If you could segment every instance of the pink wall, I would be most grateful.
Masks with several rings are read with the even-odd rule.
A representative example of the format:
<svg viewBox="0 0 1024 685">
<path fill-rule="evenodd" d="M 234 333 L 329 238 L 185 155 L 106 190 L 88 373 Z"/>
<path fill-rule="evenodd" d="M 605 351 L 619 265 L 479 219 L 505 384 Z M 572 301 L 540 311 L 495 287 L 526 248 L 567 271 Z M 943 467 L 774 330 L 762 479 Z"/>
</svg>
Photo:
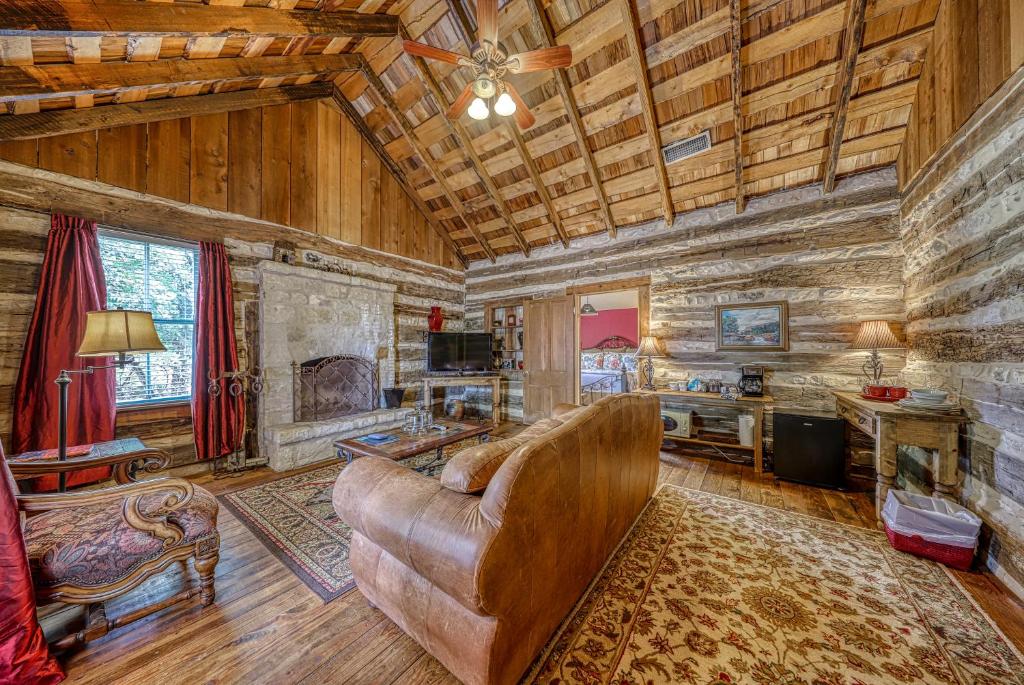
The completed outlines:
<svg viewBox="0 0 1024 685">
<path fill-rule="evenodd" d="M 598 311 L 598 316 L 580 317 L 580 333 L 581 349 L 587 349 L 593 347 L 603 340 L 614 335 L 622 336 L 636 343 L 638 332 L 638 308 L 629 308 L 627 309 L 615 309 Z"/>
</svg>

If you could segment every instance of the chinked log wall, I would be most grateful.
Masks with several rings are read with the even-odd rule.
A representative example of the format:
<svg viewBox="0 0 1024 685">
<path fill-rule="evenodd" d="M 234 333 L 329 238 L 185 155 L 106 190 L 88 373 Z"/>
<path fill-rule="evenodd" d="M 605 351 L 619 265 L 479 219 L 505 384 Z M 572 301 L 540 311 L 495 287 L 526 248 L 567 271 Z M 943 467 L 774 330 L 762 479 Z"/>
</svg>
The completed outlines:
<svg viewBox="0 0 1024 685">
<path fill-rule="evenodd" d="M 744 214 L 736 217 L 731 204 L 682 216 L 668 231 L 658 225 L 622 231 L 617 241 L 597 237 L 576 243 L 568 250 L 538 249 L 528 261 L 509 256 L 492 265 L 475 262 L 466 275 L 467 328 L 481 329 L 484 304 L 493 300 L 562 294 L 567 287 L 649 275 L 651 279 L 651 332 L 665 341 L 671 358 L 656 362 L 658 384 L 698 375 L 737 381 L 741 364 L 759 364 L 767 367 L 769 389 L 780 407 L 824 408 L 834 405 L 831 388 L 857 389 L 864 380 L 860 369 L 865 353 L 847 350 L 861 319 L 876 318 L 903 321 L 902 251 L 898 229 L 898 199 L 893 171 L 880 171 L 843 180 L 833 195 L 822 197 L 819 187 L 799 189 L 755 200 Z M 714 307 L 718 304 L 755 302 L 787 299 L 790 309 L 790 352 L 715 352 Z M 884 354 L 886 367 L 892 375 L 902 369 L 904 354 Z"/>
<path fill-rule="evenodd" d="M 256 333 L 258 314 L 256 264 L 273 257 L 275 246 L 295 250 L 301 262 L 308 253 L 321 257 L 318 267 L 396 285 L 396 378 L 385 381 L 414 387 L 425 371 L 425 347 L 422 338 L 430 305 L 441 305 L 446 315 L 446 328 L 461 327 L 464 285 L 462 272 L 355 246 L 279 225 L 142 194 L 112 186 L 0 161 L 0 440 L 10 445 L 13 393 L 25 337 L 33 309 L 49 225 L 50 210 L 94 218 L 104 225 L 185 240 L 221 240 L 226 244 L 233 271 L 236 323 L 241 365 L 245 367 Z M 178 405 L 118 413 L 118 433 L 141 436 L 149 444 L 171 450 L 176 466 L 194 461 L 189 407 Z"/>
<path fill-rule="evenodd" d="M 972 421 L 963 431 L 961 442 L 964 477 L 963 499 L 987 523 L 986 552 L 990 567 L 1024 597 L 1024 69 L 1018 70 L 957 133 L 903 193 L 901 232 L 907 258 L 905 270 L 908 328 L 912 348 L 904 376 L 914 385 L 938 385 L 958 394 Z M 921 454 L 911 450 L 908 454 L 917 465 L 906 472 L 927 474 Z"/>
</svg>

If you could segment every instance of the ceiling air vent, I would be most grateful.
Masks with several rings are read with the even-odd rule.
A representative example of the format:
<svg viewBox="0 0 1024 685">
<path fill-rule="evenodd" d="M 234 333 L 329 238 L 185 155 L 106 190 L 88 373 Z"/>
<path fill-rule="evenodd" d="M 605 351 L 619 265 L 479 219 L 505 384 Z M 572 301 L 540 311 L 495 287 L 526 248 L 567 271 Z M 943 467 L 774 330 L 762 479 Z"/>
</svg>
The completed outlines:
<svg viewBox="0 0 1024 685">
<path fill-rule="evenodd" d="M 670 164 L 694 156 L 711 148 L 710 133 L 706 130 L 695 136 L 672 143 L 662 148 L 663 157 L 666 164 Z"/>
</svg>

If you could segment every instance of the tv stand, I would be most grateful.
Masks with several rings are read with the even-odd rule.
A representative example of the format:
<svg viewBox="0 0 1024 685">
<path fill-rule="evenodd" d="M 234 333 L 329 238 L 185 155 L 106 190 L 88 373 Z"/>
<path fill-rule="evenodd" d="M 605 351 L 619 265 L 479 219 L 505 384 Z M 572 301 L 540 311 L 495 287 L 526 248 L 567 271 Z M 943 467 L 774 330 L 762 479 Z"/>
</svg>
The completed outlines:
<svg viewBox="0 0 1024 685">
<path fill-rule="evenodd" d="M 426 407 L 432 408 L 434 403 L 433 394 L 434 388 L 439 387 L 470 386 L 491 386 L 491 421 L 496 427 L 500 422 L 501 390 L 501 375 L 468 375 L 466 376 L 428 376 L 423 378 L 423 400 Z"/>
</svg>

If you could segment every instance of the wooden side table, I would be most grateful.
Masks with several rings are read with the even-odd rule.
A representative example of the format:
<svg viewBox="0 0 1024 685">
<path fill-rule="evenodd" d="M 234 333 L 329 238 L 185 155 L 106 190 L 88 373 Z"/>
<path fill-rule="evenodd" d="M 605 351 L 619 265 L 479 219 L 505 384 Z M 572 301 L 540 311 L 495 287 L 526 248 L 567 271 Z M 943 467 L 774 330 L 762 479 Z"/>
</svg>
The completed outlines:
<svg viewBox="0 0 1024 685">
<path fill-rule="evenodd" d="M 163 450 L 147 447 L 137 438 L 125 438 L 93 444 L 88 453 L 80 456 L 70 456 L 64 461 L 57 461 L 57 450 L 43 450 L 24 453 L 8 457 L 8 466 L 15 480 L 24 480 L 55 473 L 61 475 L 59 491 L 64 492 L 64 475 L 69 472 L 95 467 L 112 466 L 114 479 L 119 484 L 134 482 L 139 471 L 157 472 L 167 467 L 170 458 Z"/>
<path fill-rule="evenodd" d="M 501 377 L 497 375 L 489 376 L 428 376 L 423 379 L 423 401 L 428 408 L 433 406 L 433 389 L 437 387 L 480 386 L 490 386 L 492 390 L 491 394 L 492 408 L 491 421 L 496 426 L 500 424 L 501 387 Z"/>
<path fill-rule="evenodd" d="M 855 428 L 875 439 L 876 497 L 876 515 L 881 523 L 881 514 L 888 492 L 896 485 L 898 445 L 911 445 L 934 451 L 933 467 L 935 496 L 956 502 L 959 492 L 958 451 L 959 426 L 969 420 L 963 413 L 951 414 L 921 412 L 904 409 L 893 403 L 872 401 L 862 398 L 858 393 L 834 391 L 838 415 Z"/>
</svg>

